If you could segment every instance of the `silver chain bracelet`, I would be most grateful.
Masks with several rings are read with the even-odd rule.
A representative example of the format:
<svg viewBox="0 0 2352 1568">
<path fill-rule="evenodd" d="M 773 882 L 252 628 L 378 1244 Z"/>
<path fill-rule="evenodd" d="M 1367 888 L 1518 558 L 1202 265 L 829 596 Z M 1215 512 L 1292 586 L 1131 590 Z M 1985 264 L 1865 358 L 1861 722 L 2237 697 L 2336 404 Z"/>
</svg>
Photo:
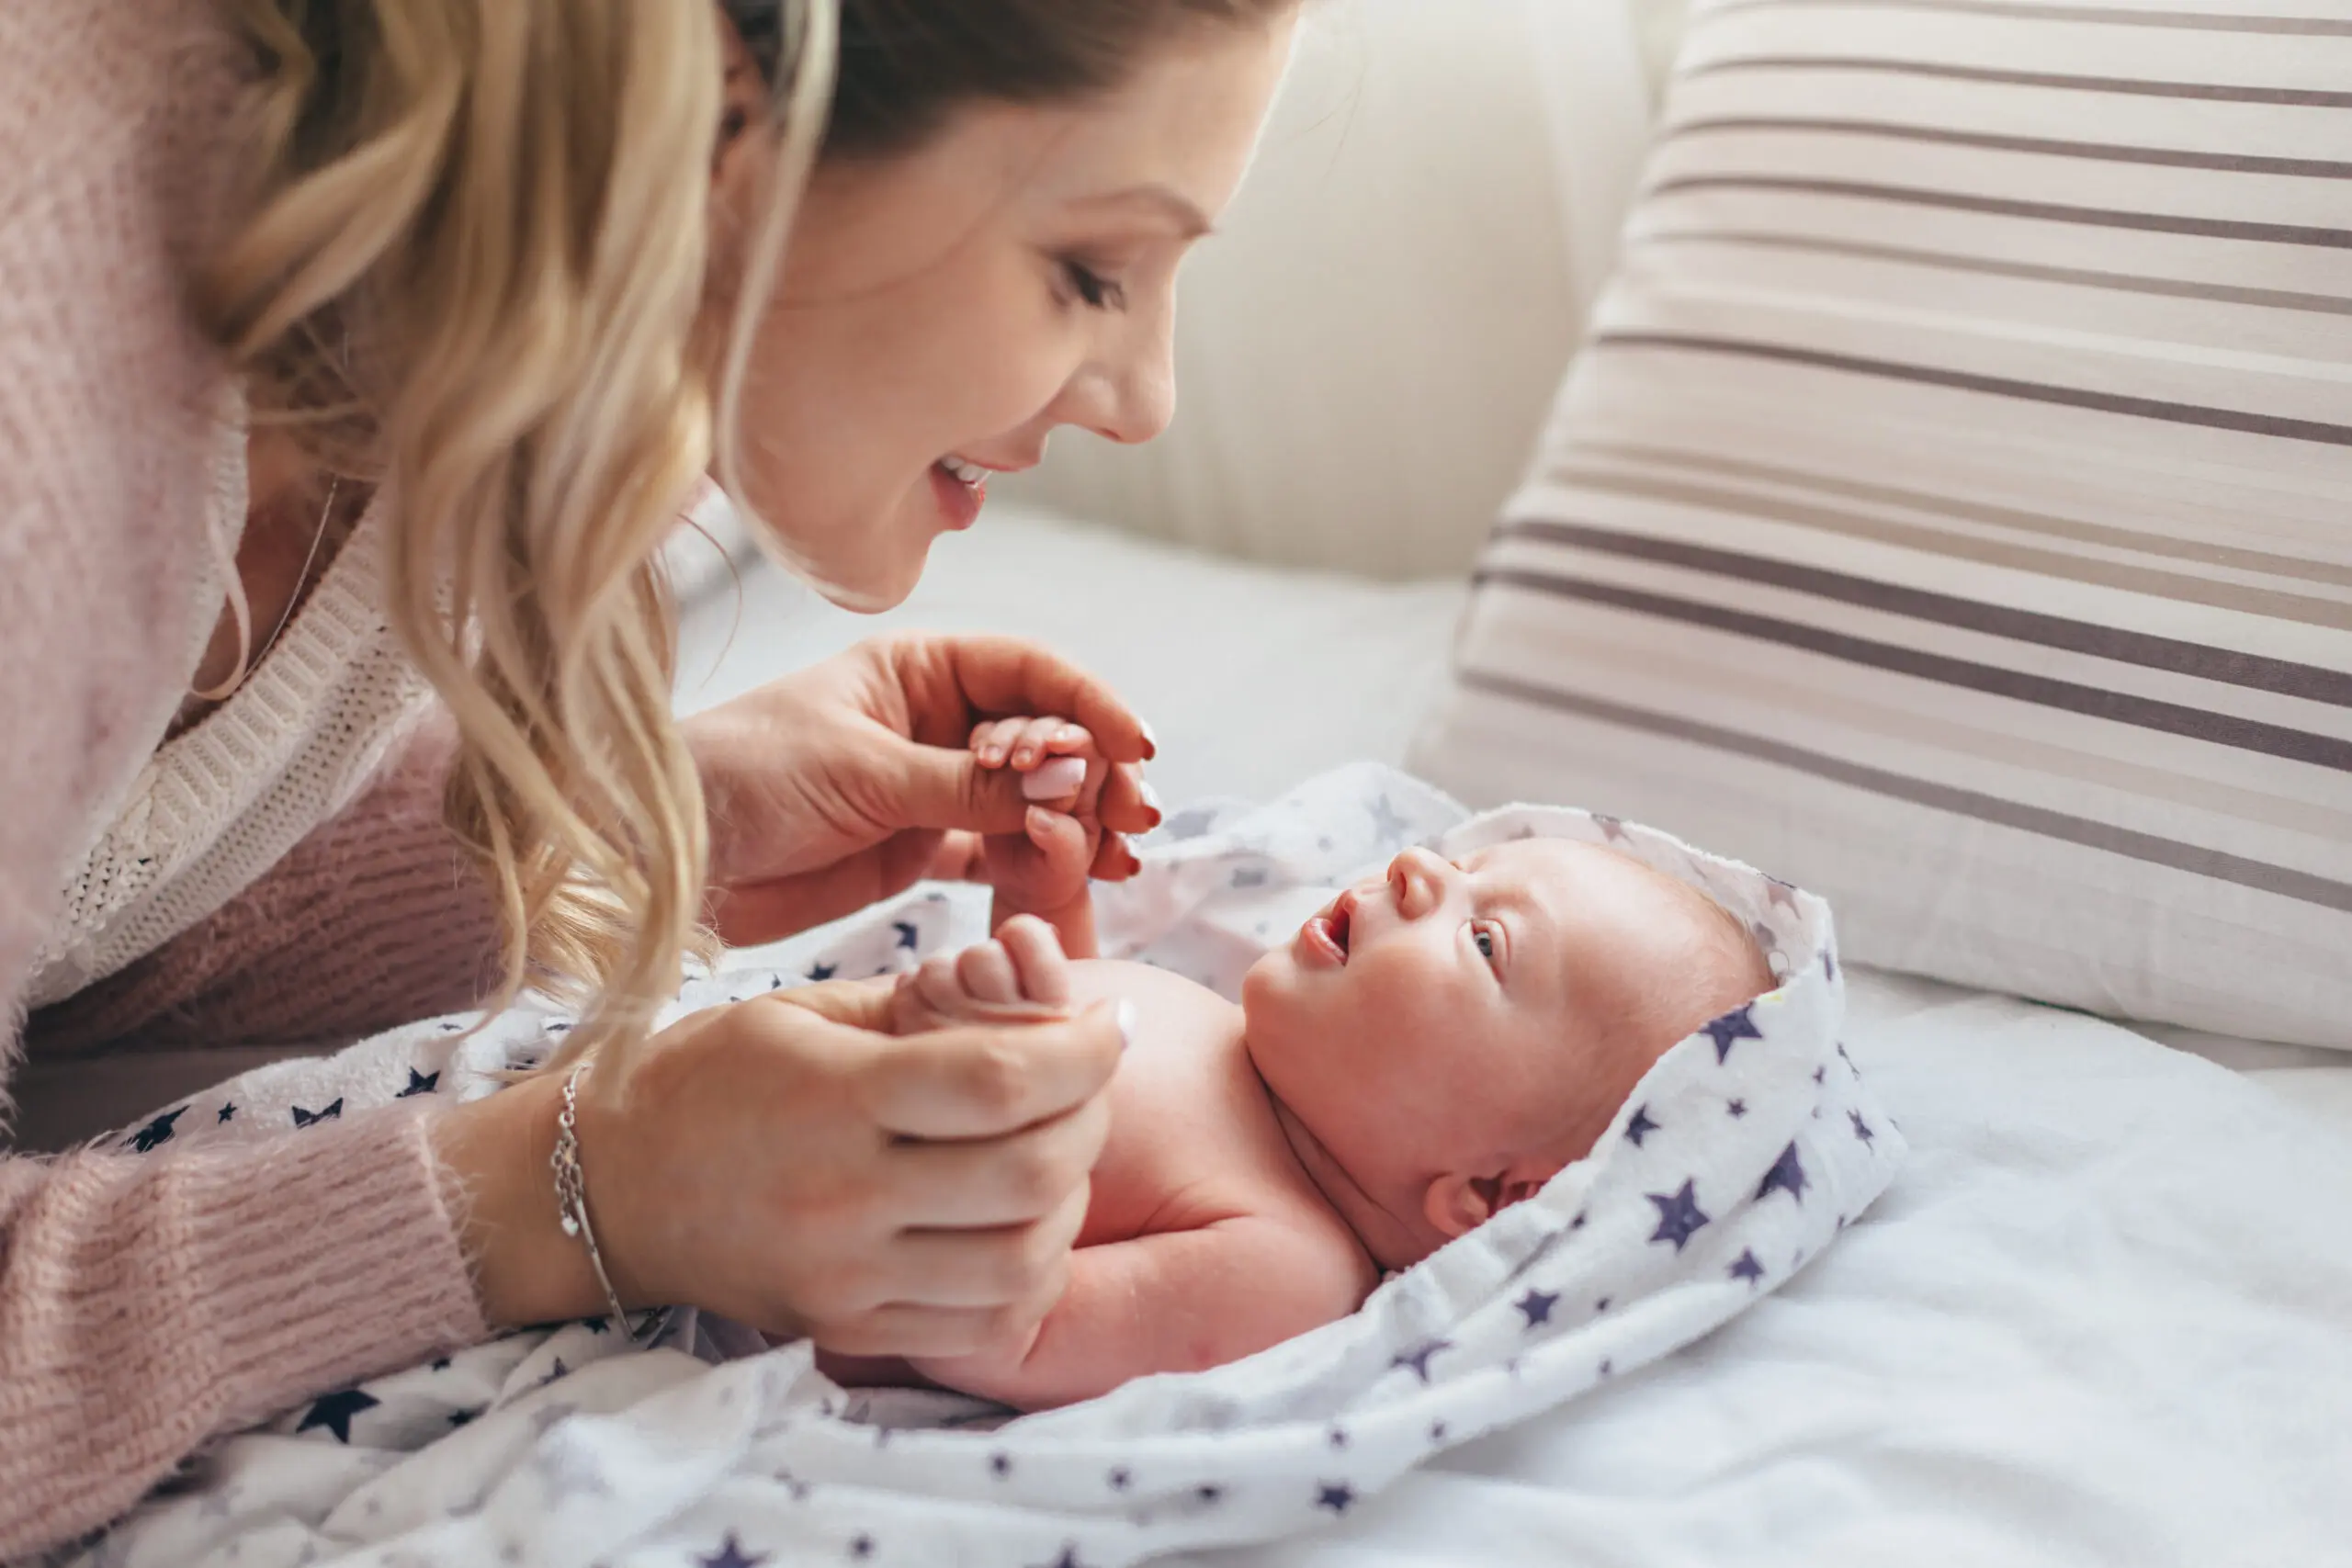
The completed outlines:
<svg viewBox="0 0 2352 1568">
<path fill-rule="evenodd" d="M 562 1232 L 582 1241 L 607 1303 L 612 1322 L 632 1339 L 650 1338 L 659 1332 L 668 1314 L 659 1310 L 650 1313 L 644 1325 L 633 1325 L 611 1280 L 589 1220 L 576 1120 L 576 1095 L 579 1079 L 589 1068 L 582 1063 L 565 1078 L 557 1125 L 557 1139 L 548 1163 L 553 1173 Z"/>
</svg>

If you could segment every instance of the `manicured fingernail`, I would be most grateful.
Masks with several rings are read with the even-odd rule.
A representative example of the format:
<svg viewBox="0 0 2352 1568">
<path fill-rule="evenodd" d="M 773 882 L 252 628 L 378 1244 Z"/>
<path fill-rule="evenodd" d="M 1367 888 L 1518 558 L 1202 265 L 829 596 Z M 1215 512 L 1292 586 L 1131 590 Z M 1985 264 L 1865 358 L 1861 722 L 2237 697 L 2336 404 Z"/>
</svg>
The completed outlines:
<svg viewBox="0 0 2352 1568">
<path fill-rule="evenodd" d="M 1116 1021 L 1121 1038 L 1123 1054 L 1131 1048 L 1133 1043 L 1136 1015 L 1135 1006 L 1131 999 L 1123 998 L 1117 1003 Z"/>
<path fill-rule="evenodd" d="M 1153 728 L 1148 721 L 1138 721 L 1145 746 L 1147 759 L 1156 758 L 1159 751 L 1159 746 Z"/>
<path fill-rule="evenodd" d="M 1061 799 L 1080 792 L 1085 780 L 1088 766 L 1082 758 L 1068 757 L 1054 759 L 1023 776 L 1022 788 L 1024 798 L 1033 802 Z"/>
<path fill-rule="evenodd" d="M 1165 813 L 1164 803 L 1154 787 L 1147 780 L 1140 784 L 1140 794 L 1143 804 L 1157 816 L 1164 818 Z"/>
</svg>

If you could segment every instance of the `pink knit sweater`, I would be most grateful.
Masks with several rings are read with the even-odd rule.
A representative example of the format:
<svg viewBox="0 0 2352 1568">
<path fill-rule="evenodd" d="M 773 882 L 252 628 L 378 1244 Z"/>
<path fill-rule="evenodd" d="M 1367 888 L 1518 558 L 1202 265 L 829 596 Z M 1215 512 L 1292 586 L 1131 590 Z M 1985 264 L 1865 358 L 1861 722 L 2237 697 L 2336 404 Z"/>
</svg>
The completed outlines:
<svg viewBox="0 0 2352 1568">
<path fill-rule="evenodd" d="M 188 583 L 207 547 L 201 525 L 224 371 L 181 306 L 186 268 L 222 211 L 236 51 L 205 0 L 5 0 L 0 5 L 0 1091 L 19 1048 L 43 1054 L 332 1037 L 467 1004 L 488 942 L 489 918 L 437 821 L 446 739 L 430 731 L 392 761 L 361 799 L 224 910 L 121 975 L 18 1026 L 26 977 L 100 803 L 113 800 L 154 749 L 187 678 Z M 421 1111 L 406 1109 L 222 1151 L 0 1158 L 0 1560 L 44 1548 L 115 1517 L 209 1438 L 323 1392 L 485 1335 Z"/>
</svg>

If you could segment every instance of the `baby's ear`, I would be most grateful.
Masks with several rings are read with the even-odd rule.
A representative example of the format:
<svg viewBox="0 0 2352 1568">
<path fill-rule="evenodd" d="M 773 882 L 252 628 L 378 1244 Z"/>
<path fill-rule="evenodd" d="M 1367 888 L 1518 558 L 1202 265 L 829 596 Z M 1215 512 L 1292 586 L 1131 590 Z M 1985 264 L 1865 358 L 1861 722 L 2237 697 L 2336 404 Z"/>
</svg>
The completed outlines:
<svg viewBox="0 0 2352 1568">
<path fill-rule="evenodd" d="M 1507 1168 L 1485 1177 L 1449 1172 L 1432 1179 L 1424 1196 L 1424 1216 L 1432 1227 L 1448 1238 L 1457 1237 L 1477 1227 L 1504 1209 L 1539 1194 L 1548 1177 Z"/>
</svg>

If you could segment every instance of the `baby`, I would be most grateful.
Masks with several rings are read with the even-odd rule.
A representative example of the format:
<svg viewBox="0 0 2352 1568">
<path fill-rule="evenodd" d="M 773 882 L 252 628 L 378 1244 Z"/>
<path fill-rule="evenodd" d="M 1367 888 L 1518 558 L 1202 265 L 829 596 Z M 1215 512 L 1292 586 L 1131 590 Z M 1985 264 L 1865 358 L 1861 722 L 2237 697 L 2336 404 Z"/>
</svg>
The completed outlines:
<svg viewBox="0 0 2352 1568">
<path fill-rule="evenodd" d="M 1088 876 L 1101 840 L 1091 810 L 1104 773 L 1081 729 L 1017 719 L 982 728 L 973 740 L 983 764 L 1021 768 L 1034 800 L 1027 833 L 981 842 L 967 873 L 995 886 L 994 939 L 904 976 L 892 1004 L 899 1030 L 1120 998 L 1132 1002 L 1132 1046 L 1112 1087 L 1112 1137 L 1092 1172 L 1091 1201 L 1065 1292 L 1030 1340 L 980 1355 L 912 1362 L 925 1379 L 1027 1410 L 1096 1397 L 1137 1376 L 1227 1363 L 1353 1312 L 1386 1270 L 1406 1268 L 1523 1198 L 1590 1150 L 1633 1088 L 1662 1054 L 1695 1030 L 1773 987 L 1773 976 L 1741 924 L 1701 893 L 1603 847 L 1543 839 L 1499 845 L 1452 861 L 1416 848 L 1340 896 L 1248 972 L 1239 1008 L 1203 987 L 1149 966 L 1096 959 Z"/>
</svg>

